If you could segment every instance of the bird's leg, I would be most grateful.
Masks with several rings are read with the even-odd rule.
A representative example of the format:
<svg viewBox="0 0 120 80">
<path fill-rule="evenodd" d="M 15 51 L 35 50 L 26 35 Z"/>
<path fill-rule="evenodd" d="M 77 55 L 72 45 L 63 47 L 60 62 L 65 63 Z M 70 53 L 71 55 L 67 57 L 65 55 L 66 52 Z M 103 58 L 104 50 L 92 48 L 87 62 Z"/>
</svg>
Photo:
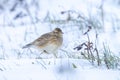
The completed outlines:
<svg viewBox="0 0 120 80">
<path fill-rule="evenodd" d="M 40 55 L 44 53 L 48 53 L 47 54 L 49 53 L 45 50 L 43 50 L 40 54 Z"/>
<path fill-rule="evenodd" d="M 57 58 L 57 56 L 54 52 L 54 58 Z"/>
<path fill-rule="evenodd" d="M 37 59 L 41 59 L 40 55 L 41 55 L 45 52 L 43 51 L 39 54 L 39 56 L 35 58 Z"/>
<path fill-rule="evenodd" d="M 57 51 L 56 51 L 53 53 L 54 57 L 54 64 L 56 64 L 56 59 L 58 58 L 57 55 Z"/>
<path fill-rule="evenodd" d="M 46 50 L 43 50 L 44 53 L 49 54 Z"/>
<path fill-rule="evenodd" d="M 56 51 L 54 51 L 53 54 L 55 58 L 58 58 L 57 55 L 58 52 Z"/>
</svg>

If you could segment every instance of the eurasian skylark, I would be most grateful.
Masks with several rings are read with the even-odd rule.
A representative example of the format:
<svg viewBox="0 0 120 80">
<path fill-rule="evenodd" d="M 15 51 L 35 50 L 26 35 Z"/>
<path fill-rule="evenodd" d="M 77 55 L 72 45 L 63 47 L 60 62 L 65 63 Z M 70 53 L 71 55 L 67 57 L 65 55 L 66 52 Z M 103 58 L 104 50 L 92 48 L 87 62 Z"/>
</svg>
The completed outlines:
<svg viewBox="0 0 120 80">
<path fill-rule="evenodd" d="M 58 50 L 61 46 L 63 42 L 63 33 L 61 29 L 59 28 L 55 28 L 52 32 L 46 33 L 42 35 L 37 39 L 30 43 L 24 46 L 23 47 L 23 48 L 34 47 L 38 49 L 38 50 L 42 50 L 41 51 L 49 54 L 50 53 L 54 54 L 55 57 L 58 57 L 56 55 Z"/>
</svg>

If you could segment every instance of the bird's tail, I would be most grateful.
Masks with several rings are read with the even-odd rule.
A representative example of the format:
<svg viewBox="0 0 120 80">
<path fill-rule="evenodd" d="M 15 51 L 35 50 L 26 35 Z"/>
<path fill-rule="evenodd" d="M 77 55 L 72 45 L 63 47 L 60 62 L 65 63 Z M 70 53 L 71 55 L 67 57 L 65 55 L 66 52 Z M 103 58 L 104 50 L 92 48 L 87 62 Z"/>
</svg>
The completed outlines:
<svg viewBox="0 0 120 80">
<path fill-rule="evenodd" d="M 32 46 L 32 44 L 30 43 L 22 47 L 22 49 L 27 48 Z"/>
</svg>

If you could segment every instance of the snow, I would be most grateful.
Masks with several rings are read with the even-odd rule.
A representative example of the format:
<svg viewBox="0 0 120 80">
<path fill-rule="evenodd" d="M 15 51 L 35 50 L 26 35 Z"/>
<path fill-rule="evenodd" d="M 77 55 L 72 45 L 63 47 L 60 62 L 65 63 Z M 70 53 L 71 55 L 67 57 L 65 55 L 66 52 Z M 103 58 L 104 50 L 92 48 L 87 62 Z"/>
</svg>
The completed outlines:
<svg viewBox="0 0 120 80">
<path fill-rule="evenodd" d="M 26 16 L 22 18 L 15 19 L 17 13 L 23 12 L 22 13 L 23 15 L 27 15 L 29 13 L 23 8 L 25 5 L 24 3 L 21 7 L 20 4 L 15 11 L 12 12 L 8 11 L 12 8 L 13 4 L 12 3 L 17 0 L 14 0 L 8 1 L 8 3 L 4 4 L 4 0 L 0 1 L 0 5 L 3 5 L 5 10 L 4 9 L 2 13 L 0 10 L 0 19 L 1 17 L 0 24 L 0 76 L 0 80 L 120 80 L 120 74 L 119 69 L 106 69 L 105 65 L 97 66 L 96 64 L 92 65 L 88 60 L 72 58 L 67 57 L 72 55 L 77 56 L 77 52 L 72 49 L 81 43 L 86 41 L 87 37 L 82 34 L 88 29 L 86 29 L 82 31 L 79 30 L 78 26 L 72 26 L 66 25 L 54 25 L 44 22 L 43 20 L 48 13 L 57 19 L 63 19 L 63 20 L 67 18 L 67 14 L 61 15 L 61 11 L 74 10 L 72 11 L 80 12 L 81 15 L 83 15 L 88 19 L 90 15 L 96 18 L 98 18 L 98 12 L 100 12 L 100 7 L 102 3 L 103 1 L 104 3 L 103 8 L 105 21 L 104 24 L 104 31 L 98 31 L 98 40 L 97 44 L 100 51 L 102 51 L 103 48 L 103 44 L 108 45 L 110 49 L 114 54 L 119 56 L 120 52 L 120 36 L 119 38 L 120 32 L 119 22 L 120 18 L 119 14 L 120 12 L 119 8 L 120 6 L 113 0 L 104 0 L 106 1 L 100 0 L 35 0 L 36 3 L 33 3 L 32 0 L 27 0 L 25 1 L 29 4 L 27 6 L 30 8 L 29 12 L 31 12 L 31 16 L 34 18 L 32 20 L 30 16 Z M 55 59 L 53 59 L 53 55 L 38 55 L 41 53 L 35 49 L 31 48 L 32 49 L 22 49 L 22 46 L 34 40 L 40 36 L 41 35 L 50 31 L 54 29 L 55 27 L 59 27 L 63 30 L 64 34 L 64 41 L 62 47 L 62 49 L 67 51 L 67 53 L 63 51 L 59 50 L 59 55 L 58 53 L 59 58 Z M 93 30 L 88 33 L 92 42 L 95 42 L 96 32 L 96 30 Z M 37 23 L 33 24 L 31 23 L 35 21 L 34 17 L 40 19 Z M 77 17 L 76 14 L 73 14 L 72 17 Z M 39 57 L 43 58 L 41 59 L 35 59 Z M 35 6 L 37 6 L 36 10 Z M 36 5 L 39 4 L 39 6 Z M 38 9 L 37 13 L 36 11 Z"/>
<path fill-rule="evenodd" d="M 116 70 L 109 70 L 100 68 L 100 69 L 95 67 L 89 66 L 88 68 L 88 65 L 91 65 L 86 61 L 79 60 L 67 59 L 56 59 L 56 63 L 52 62 L 51 63 L 52 59 L 43 59 L 43 61 L 34 59 L 22 59 L 18 60 L 4 60 L 0 61 L 0 65 L 4 65 L 5 66 L 1 66 L 0 69 L 4 70 L 2 71 L 0 71 L 0 80 L 41 80 L 39 79 L 48 80 L 74 80 L 72 79 L 78 80 L 82 79 L 83 80 L 107 80 L 105 79 L 114 80 L 119 80 L 120 78 L 120 72 Z M 72 65 L 73 62 L 77 62 L 74 64 L 77 65 L 77 68 L 74 68 Z M 44 63 L 44 67 L 43 65 Z"/>
</svg>

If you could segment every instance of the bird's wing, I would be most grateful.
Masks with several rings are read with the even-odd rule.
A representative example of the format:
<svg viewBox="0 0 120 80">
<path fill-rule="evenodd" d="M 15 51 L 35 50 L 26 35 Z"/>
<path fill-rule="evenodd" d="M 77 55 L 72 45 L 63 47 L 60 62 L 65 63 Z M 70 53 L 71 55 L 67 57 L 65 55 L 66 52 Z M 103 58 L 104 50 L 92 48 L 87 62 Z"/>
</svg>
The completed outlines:
<svg viewBox="0 0 120 80">
<path fill-rule="evenodd" d="M 47 33 L 42 35 L 40 37 L 34 41 L 33 42 L 34 45 L 39 46 L 43 46 L 47 44 L 51 36 L 51 33 Z"/>
</svg>

